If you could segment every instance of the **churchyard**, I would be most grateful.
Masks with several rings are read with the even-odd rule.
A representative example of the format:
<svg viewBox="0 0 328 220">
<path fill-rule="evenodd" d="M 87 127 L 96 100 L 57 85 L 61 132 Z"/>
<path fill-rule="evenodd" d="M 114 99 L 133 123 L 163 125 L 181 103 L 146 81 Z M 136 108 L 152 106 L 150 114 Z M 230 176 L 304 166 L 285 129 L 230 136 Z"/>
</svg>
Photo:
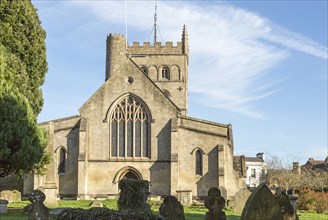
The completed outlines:
<svg viewBox="0 0 328 220">
<path fill-rule="evenodd" d="M 34 190 L 29 196 L 29 201 L 20 201 L 18 197 L 21 193 L 14 191 L 11 195 L 9 191 L 4 192 L 8 195 L 8 200 L 0 199 L 0 220 L 38 219 L 47 220 L 93 219 L 130 220 L 237 220 L 304 220 L 308 219 L 319 220 L 328 220 L 328 212 L 320 214 L 309 211 L 295 210 L 295 196 L 287 194 L 278 190 L 274 193 L 264 184 L 260 185 L 251 193 L 245 188 L 236 193 L 235 199 L 232 203 L 234 208 L 229 207 L 219 188 L 213 187 L 208 190 L 208 196 L 202 201 L 183 206 L 177 198 L 173 196 L 168 196 L 160 200 L 150 200 L 148 197 L 149 182 L 137 180 L 125 180 L 120 182 L 120 194 L 118 199 L 104 200 L 59 200 L 57 206 L 53 207 L 46 207 L 43 202 L 46 198 L 44 193 L 39 190 Z M 8 208 L 2 205 L 9 200 Z"/>
<path fill-rule="evenodd" d="M 10 203 L 8 209 L 8 213 L 0 214 L 1 220 L 27 220 L 27 215 L 23 213 L 23 208 L 27 205 L 31 203 L 27 201 L 21 201 L 23 202 Z M 184 208 L 185 216 L 186 220 L 203 220 L 207 209 L 203 206 L 198 206 L 192 205 Z M 79 208 L 88 209 L 90 208 L 89 204 L 93 201 L 71 201 L 63 200 L 59 202 L 59 207 L 64 208 L 62 207 Z M 324 220 L 328 219 L 328 214 L 319 214 L 312 211 L 304 211 L 300 210 L 299 213 L 301 214 L 299 218 L 301 220 Z M 240 220 L 240 214 L 235 214 L 232 209 L 228 209 L 224 211 L 226 212 L 227 220 Z M 117 200 L 105 200 L 101 202 L 105 206 L 110 209 L 117 209 L 117 203 L 116 205 Z M 152 209 L 155 213 L 159 213 L 159 203 L 153 203 Z M 54 220 L 57 218 L 49 218 Z"/>
</svg>

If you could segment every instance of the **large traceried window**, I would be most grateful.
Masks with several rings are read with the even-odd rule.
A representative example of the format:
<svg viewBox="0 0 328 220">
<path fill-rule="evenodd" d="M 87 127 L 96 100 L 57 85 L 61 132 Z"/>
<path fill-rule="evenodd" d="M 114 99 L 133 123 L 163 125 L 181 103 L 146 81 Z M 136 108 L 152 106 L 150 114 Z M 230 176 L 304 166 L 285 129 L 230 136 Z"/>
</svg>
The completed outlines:
<svg viewBox="0 0 328 220">
<path fill-rule="evenodd" d="M 146 107 L 142 103 L 132 96 L 127 96 L 118 102 L 112 111 L 110 118 L 110 128 L 111 157 L 150 157 L 150 124 L 151 120 L 150 115 Z"/>
</svg>

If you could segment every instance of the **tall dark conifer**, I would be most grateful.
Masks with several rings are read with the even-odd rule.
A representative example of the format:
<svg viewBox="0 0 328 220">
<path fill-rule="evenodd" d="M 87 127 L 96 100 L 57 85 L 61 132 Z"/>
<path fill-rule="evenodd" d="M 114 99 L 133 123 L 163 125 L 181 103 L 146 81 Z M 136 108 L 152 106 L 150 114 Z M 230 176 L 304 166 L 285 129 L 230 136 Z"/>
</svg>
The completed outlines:
<svg viewBox="0 0 328 220">
<path fill-rule="evenodd" d="M 43 102 L 42 94 L 40 86 L 43 84 L 47 68 L 45 40 L 46 34 L 41 25 L 37 13 L 30 0 L 1 0 L 0 3 L 0 176 L 4 176 L 14 173 L 41 171 L 49 160 L 49 156 L 44 151 L 46 144 L 46 136 L 43 130 L 39 129 L 37 124 L 36 119 L 42 108 Z"/>
</svg>

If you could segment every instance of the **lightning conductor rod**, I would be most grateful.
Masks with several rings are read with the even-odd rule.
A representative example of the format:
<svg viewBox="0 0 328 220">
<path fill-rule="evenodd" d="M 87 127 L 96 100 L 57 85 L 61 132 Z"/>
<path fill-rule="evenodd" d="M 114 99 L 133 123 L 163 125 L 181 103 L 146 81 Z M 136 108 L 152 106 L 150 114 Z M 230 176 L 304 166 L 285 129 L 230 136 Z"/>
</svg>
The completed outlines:
<svg viewBox="0 0 328 220">
<path fill-rule="evenodd" d="M 125 46 L 126 51 L 127 51 L 128 43 L 128 29 L 127 31 L 128 24 L 127 26 L 128 21 L 127 8 L 127 0 L 125 0 L 125 36 L 126 34 L 125 39 L 126 39 Z"/>
<path fill-rule="evenodd" d="M 155 7 L 154 22 L 154 44 L 157 40 L 157 23 L 156 25 L 157 19 L 157 0 L 155 3 Z"/>
</svg>

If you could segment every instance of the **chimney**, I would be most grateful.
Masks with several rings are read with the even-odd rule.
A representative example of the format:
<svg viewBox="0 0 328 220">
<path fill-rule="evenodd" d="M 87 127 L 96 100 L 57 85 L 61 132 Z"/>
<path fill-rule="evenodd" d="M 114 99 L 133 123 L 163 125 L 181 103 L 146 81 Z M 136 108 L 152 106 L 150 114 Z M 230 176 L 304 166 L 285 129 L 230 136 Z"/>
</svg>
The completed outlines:
<svg viewBox="0 0 328 220">
<path fill-rule="evenodd" d="M 299 162 L 293 162 L 293 170 L 292 171 L 297 174 L 301 174 L 301 168 L 299 164 Z"/>
<path fill-rule="evenodd" d="M 265 154 L 262 152 L 258 153 L 257 152 L 256 157 L 257 157 L 263 160 L 264 162 L 265 160 Z"/>
</svg>

